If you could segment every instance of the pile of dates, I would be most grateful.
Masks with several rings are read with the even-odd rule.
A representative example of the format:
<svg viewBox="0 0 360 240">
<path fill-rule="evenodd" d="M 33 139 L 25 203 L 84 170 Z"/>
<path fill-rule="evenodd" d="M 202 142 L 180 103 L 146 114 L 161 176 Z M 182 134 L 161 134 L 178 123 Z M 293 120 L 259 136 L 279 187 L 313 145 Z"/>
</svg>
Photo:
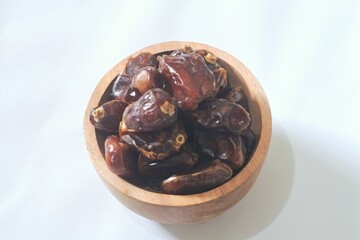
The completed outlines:
<svg viewBox="0 0 360 240">
<path fill-rule="evenodd" d="M 119 176 L 148 190 L 171 194 L 192 194 L 206 191 L 214 188 L 224 183 L 230 179 L 242 169 L 251 155 L 257 142 L 256 137 L 250 128 L 251 118 L 247 98 L 243 91 L 240 87 L 232 87 L 228 82 L 227 70 L 222 66 L 216 56 L 205 50 L 194 50 L 188 46 L 174 51 L 161 53 L 155 55 L 145 52 L 133 58 L 129 58 L 125 70 L 113 80 L 111 93 L 106 102 L 91 111 L 90 120 L 99 133 L 104 135 L 104 153 L 107 166 L 111 171 Z"/>
</svg>

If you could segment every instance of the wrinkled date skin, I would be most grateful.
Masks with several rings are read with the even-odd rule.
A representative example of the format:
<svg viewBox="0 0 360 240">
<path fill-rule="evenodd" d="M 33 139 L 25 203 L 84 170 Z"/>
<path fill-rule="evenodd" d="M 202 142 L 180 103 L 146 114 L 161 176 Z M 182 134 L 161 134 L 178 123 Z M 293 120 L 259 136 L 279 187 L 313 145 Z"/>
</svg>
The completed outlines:
<svg viewBox="0 0 360 240">
<path fill-rule="evenodd" d="M 127 107 L 123 115 L 123 122 L 121 127 L 121 131 L 145 132 L 152 131 L 156 131 L 169 126 L 173 124 L 177 119 L 177 108 L 173 98 L 172 98 L 170 94 L 159 88 L 149 90 L 136 101 Z"/>
<path fill-rule="evenodd" d="M 241 106 L 237 104 L 232 103 L 224 99 L 209 98 L 201 102 L 196 110 L 192 112 L 192 115 L 197 122 L 206 128 L 213 129 L 217 129 L 221 130 L 225 128 L 227 130 L 233 133 L 239 134 L 249 126 L 251 118 L 248 112 Z"/>
<path fill-rule="evenodd" d="M 235 103 L 240 105 L 248 111 L 249 111 L 249 108 L 247 98 L 243 90 L 239 87 L 237 88 L 231 89 L 226 96 L 226 99 L 230 102 Z"/>
<path fill-rule="evenodd" d="M 158 63 L 156 59 L 156 56 L 148 52 L 145 52 L 141 53 L 134 58 L 129 58 L 126 67 L 126 73 L 131 77 L 140 69 L 147 66 L 157 67 Z"/>
<path fill-rule="evenodd" d="M 240 136 L 238 136 L 234 135 L 229 137 L 227 136 L 216 137 L 217 147 L 216 156 L 220 159 L 227 163 L 234 170 L 238 169 L 244 165 L 245 161 L 245 147 L 243 142 Z"/>
<path fill-rule="evenodd" d="M 210 133 L 206 131 L 202 131 L 199 135 L 198 142 L 198 148 L 200 152 L 207 155 L 211 158 L 217 158 L 228 163 L 230 167 L 234 170 L 238 169 L 244 164 L 245 160 L 245 146 L 240 136 L 236 135 L 228 135 L 217 133 Z"/>
<path fill-rule="evenodd" d="M 197 158 L 196 154 L 191 153 L 187 151 L 181 151 L 165 159 L 160 161 L 156 161 L 152 160 L 140 155 L 138 162 L 138 172 L 144 176 L 158 178 L 163 179 L 167 178 L 176 173 L 180 173 L 186 171 L 190 169 L 196 164 Z"/>
<path fill-rule="evenodd" d="M 163 83 L 159 82 L 163 79 L 161 79 L 161 75 L 157 69 L 154 67 L 148 66 L 140 69 L 135 73 L 133 77 L 132 76 L 131 86 L 135 88 L 142 94 L 143 94 L 147 91 L 153 88 L 162 88 L 163 84 Z"/>
<path fill-rule="evenodd" d="M 120 142 L 118 136 L 108 136 L 105 141 L 105 157 L 106 163 L 109 169 L 114 173 L 119 176 L 123 177 L 128 178 L 133 176 L 136 168 L 135 162 L 138 157 L 138 153 L 133 150 L 126 144 Z"/>
<path fill-rule="evenodd" d="M 125 110 L 128 104 L 124 102 L 117 100 L 112 100 L 110 101 L 105 103 L 99 107 L 96 107 L 90 111 L 90 121 L 94 126 L 95 128 L 109 132 L 117 132 L 123 113 Z"/>
<path fill-rule="evenodd" d="M 212 95 L 215 91 L 216 84 L 214 75 L 207 66 L 203 58 L 198 53 L 193 53 L 189 54 L 185 54 L 173 56 L 162 56 L 159 62 L 159 70 L 165 77 L 165 83 L 169 88 L 171 93 L 176 100 L 179 107 L 185 110 L 194 110 L 202 100 Z"/>
<path fill-rule="evenodd" d="M 133 146 L 143 155 L 148 158 L 152 160 L 162 160 L 168 157 L 173 153 L 178 152 L 182 145 L 186 142 L 187 136 L 183 126 L 180 122 L 177 122 L 168 128 L 157 131 L 147 132 L 120 132 L 121 140 L 131 146 Z"/>
<path fill-rule="evenodd" d="M 222 184 L 230 179 L 233 173 L 232 169 L 225 163 L 218 160 L 213 161 L 199 164 L 197 167 L 187 173 L 172 176 L 161 183 L 161 187 L 164 193 L 173 194 L 191 194 L 203 192 L 209 190 L 218 186 Z"/>
<path fill-rule="evenodd" d="M 131 80 L 130 76 L 118 75 L 113 85 L 111 95 L 114 99 L 129 103 L 129 104 L 137 100 L 141 97 L 141 93 L 135 88 L 134 89 L 131 85 Z"/>
<path fill-rule="evenodd" d="M 226 87 L 227 83 L 227 70 L 219 65 L 218 63 L 218 59 L 215 55 L 208 51 L 203 49 L 199 49 L 201 50 L 196 50 L 195 52 L 201 55 L 205 60 L 209 68 L 213 73 L 215 77 L 216 87 L 216 93 Z"/>
<path fill-rule="evenodd" d="M 148 66 L 143 68 L 142 68 L 137 71 L 132 78 L 131 82 L 131 86 L 136 89 L 142 94 L 143 94 L 147 91 L 154 88 L 159 88 L 164 89 L 163 77 L 155 67 Z"/>
</svg>

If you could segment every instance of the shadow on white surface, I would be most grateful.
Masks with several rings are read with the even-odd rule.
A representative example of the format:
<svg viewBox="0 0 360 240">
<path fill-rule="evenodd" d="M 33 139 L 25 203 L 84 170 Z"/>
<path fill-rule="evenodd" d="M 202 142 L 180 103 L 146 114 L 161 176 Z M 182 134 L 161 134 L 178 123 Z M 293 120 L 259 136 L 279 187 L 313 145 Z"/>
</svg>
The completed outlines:
<svg viewBox="0 0 360 240">
<path fill-rule="evenodd" d="M 282 239 L 328 239 L 326 240 L 339 239 L 356 240 L 360 239 L 360 178 L 359 174 L 360 166 L 360 144 L 330 131 L 325 131 L 302 124 L 291 124 L 291 129 L 288 133 L 292 144 L 296 163 L 296 176 L 291 197 L 288 202 L 286 209 L 286 214 L 280 216 L 264 236 L 275 236 L 281 232 Z"/>
<path fill-rule="evenodd" d="M 291 190 L 294 178 L 294 174 L 295 168 L 293 151 L 288 138 L 284 130 L 279 125 L 274 123 L 271 144 L 267 158 L 258 178 L 253 187 L 245 197 L 235 206 L 223 214 L 207 222 L 190 225 L 181 226 L 171 225 L 161 225 L 166 230 L 175 238 L 182 239 L 244 239 L 255 235 L 263 230 L 273 222 L 282 210 L 288 200 Z"/>
</svg>

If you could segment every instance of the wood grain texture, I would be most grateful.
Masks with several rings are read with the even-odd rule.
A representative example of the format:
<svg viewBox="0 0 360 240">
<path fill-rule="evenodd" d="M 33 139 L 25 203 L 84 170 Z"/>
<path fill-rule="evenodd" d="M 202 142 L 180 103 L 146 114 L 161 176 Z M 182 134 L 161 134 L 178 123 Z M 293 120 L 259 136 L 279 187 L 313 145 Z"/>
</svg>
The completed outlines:
<svg viewBox="0 0 360 240">
<path fill-rule="evenodd" d="M 205 49 L 211 52 L 220 59 L 222 63 L 228 71 L 229 78 L 235 80 L 232 84 L 236 85 L 240 84 L 243 88 L 248 98 L 252 116 L 252 129 L 259 138 L 259 142 L 252 157 L 249 162 L 242 171 L 226 183 L 212 190 L 202 193 L 190 195 L 173 195 L 163 194 L 147 191 L 131 184 L 117 176 L 108 170 L 98 142 L 99 137 L 89 120 L 89 114 L 91 109 L 99 105 L 103 100 L 104 92 L 109 89 L 109 86 L 116 76 L 123 71 L 126 64 L 127 59 L 123 60 L 113 67 L 101 80 L 94 91 L 90 99 L 85 113 L 83 122 L 85 142 L 92 162 L 97 172 L 105 184 L 115 197 L 127 207 L 137 213 L 145 217 L 162 223 L 173 224 L 183 224 L 199 222 L 212 218 L 220 214 L 238 202 L 247 193 L 254 183 L 259 173 L 267 154 L 271 137 L 272 123 L 270 108 L 265 93 L 257 80 L 244 64 L 229 54 L 210 46 L 198 43 L 190 42 L 166 42 L 147 47 L 138 51 L 131 55 L 134 57 L 141 52 L 147 52 L 156 53 L 174 50 L 182 47 L 188 45 L 195 49 Z"/>
</svg>

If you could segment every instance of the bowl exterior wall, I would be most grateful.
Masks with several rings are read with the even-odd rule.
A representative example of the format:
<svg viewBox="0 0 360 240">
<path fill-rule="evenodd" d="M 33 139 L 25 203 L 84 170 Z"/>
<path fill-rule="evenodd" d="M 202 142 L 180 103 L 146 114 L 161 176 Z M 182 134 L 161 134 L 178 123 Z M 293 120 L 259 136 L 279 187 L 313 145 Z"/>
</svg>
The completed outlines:
<svg viewBox="0 0 360 240">
<path fill-rule="evenodd" d="M 188 224 L 202 222 L 217 216 L 229 209 L 243 198 L 253 185 L 260 171 L 260 166 L 244 183 L 233 191 L 220 197 L 207 202 L 186 206 L 162 206 L 141 201 L 130 197 L 122 193 L 112 186 L 109 182 L 102 178 L 103 182 L 114 196 L 124 205 L 131 210 L 142 216 L 160 223 L 177 225 L 182 224 Z"/>
</svg>

